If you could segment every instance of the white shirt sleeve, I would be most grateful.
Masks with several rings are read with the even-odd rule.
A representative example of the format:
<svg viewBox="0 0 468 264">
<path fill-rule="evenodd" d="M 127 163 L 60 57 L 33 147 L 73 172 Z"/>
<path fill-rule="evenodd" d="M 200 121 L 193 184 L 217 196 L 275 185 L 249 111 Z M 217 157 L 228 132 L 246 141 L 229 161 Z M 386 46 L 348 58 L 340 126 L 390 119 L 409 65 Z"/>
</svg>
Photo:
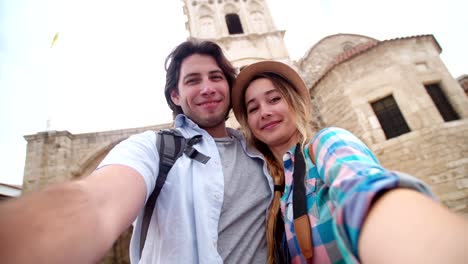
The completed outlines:
<svg viewBox="0 0 468 264">
<path fill-rule="evenodd" d="M 113 148 L 99 165 L 97 169 L 101 168 L 108 165 L 124 165 L 135 169 L 143 178 L 147 187 L 146 200 L 148 199 L 148 195 L 153 191 L 158 173 L 159 169 L 159 155 L 156 146 L 156 131 L 146 131 L 146 132 L 130 136 L 129 138 L 122 141 Z"/>
</svg>

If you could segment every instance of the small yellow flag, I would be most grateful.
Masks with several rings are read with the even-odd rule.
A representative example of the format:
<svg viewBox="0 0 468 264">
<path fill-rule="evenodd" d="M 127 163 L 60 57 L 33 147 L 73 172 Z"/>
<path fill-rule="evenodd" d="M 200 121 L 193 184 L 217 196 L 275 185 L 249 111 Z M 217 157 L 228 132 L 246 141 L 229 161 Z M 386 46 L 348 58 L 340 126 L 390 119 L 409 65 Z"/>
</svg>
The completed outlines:
<svg viewBox="0 0 468 264">
<path fill-rule="evenodd" d="M 59 34 L 59 32 L 57 32 L 53 38 L 51 44 L 50 48 L 52 48 L 56 42 L 58 38 Z"/>
</svg>

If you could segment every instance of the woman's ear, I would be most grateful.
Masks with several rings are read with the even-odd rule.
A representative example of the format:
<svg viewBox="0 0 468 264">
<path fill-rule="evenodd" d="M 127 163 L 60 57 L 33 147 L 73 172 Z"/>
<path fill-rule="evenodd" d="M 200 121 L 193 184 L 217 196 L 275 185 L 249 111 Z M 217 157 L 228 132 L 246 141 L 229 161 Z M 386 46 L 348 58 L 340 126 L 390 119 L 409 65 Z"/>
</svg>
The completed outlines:
<svg viewBox="0 0 468 264">
<path fill-rule="evenodd" d="M 179 96 L 178 92 L 175 91 L 177 90 L 172 90 L 170 95 L 171 97 L 171 99 L 175 105 L 180 106 L 179 100 Z"/>
</svg>

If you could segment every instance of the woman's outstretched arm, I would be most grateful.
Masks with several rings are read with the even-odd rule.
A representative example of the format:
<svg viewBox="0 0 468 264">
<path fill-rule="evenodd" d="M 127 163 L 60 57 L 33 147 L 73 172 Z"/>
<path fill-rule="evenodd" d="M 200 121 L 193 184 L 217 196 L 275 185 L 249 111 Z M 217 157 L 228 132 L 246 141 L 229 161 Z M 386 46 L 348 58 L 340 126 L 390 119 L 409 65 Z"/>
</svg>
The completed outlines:
<svg viewBox="0 0 468 264">
<path fill-rule="evenodd" d="M 363 225 L 358 245 L 360 258 L 362 263 L 422 263 L 426 264 L 435 263 L 468 263 L 468 220 L 451 212 L 446 208 L 427 197 L 415 191 L 407 189 L 396 189 L 386 193 L 374 203 Z"/>
</svg>

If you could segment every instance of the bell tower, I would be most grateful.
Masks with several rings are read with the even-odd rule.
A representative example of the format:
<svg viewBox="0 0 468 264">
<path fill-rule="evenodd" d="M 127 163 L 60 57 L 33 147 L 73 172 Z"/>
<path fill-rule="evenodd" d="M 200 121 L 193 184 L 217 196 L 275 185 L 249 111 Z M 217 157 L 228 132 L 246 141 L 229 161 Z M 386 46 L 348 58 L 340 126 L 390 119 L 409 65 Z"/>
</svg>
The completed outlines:
<svg viewBox="0 0 468 264">
<path fill-rule="evenodd" d="M 186 27 L 190 34 L 191 38 L 214 41 L 221 46 L 234 66 L 241 67 L 262 60 L 275 60 L 290 63 L 289 55 L 284 42 L 284 37 L 285 31 L 277 30 L 273 22 L 266 0 L 184 0 L 184 13 L 187 17 Z"/>
</svg>

